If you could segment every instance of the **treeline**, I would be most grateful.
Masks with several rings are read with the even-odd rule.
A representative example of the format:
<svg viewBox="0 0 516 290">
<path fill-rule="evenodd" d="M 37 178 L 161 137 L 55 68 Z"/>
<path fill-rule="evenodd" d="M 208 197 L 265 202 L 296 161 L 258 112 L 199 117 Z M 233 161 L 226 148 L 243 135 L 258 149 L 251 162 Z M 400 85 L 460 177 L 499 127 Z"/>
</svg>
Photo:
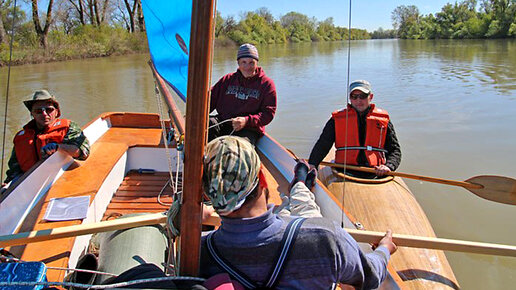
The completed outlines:
<svg viewBox="0 0 516 290">
<path fill-rule="evenodd" d="M 44 62 L 79 58 L 94 57 L 145 51 L 147 47 L 142 9 L 140 0 L 28 0 L 25 10 L 21 9 L 18 0 L 18 7 L 13 7 L 13 0 L 0 0 L 0 66 L 6 65 L 9 59 L 9 42 L 14 20 L 13 64 L 19 64 Z"/>
<path fill-rule="evenodd" d="M 315 18 L 296 12 L 290 12 L 280 17 L 280 19 L 275 19 L 270 11 L 267 8 L 263 7 L 253 12 L 248 12 L 243 15 L 241 20 L 237 22 L 232 15 L 225 18 L 217 11 L 215 34 L 217 43 L 223 45 L 229 42 L 233 42 L 237 44 L 247 43 L 262 44 L 268 44 L 292 42 L 334 41 L 347 40 L 350 34 L 347 28 L 335 26 L 332 16 L 323 21 L 319 21 Z M 351 28 L 351 39 L 369 39 L 370 35 L 366 30 Z"/>
<path fill-rule="evenodd" d="M 414 5 L 406 6 L 405 5 L 399 6 L 393 11 L 391 16 L 396 37 L 406 39 L 441 39 L 494 38 L 512 38 L 516 37 L 516 0 L 485 0 L 481 1 L 471 0 L 466 0 L 452 4 L 447 4 L 442 7 L 441 11 L 435 14 L 421 15 L 418 8 Z"/>
<path fill-rule="evenodd" d="M 0 0 L 0 66 L 6 65 L 9 59 L 9 42 L 14 18 L 14 41 L 13 64 L 32 63 L 123 54 L 134 52 L 143 52 L 147 50 L 147 44 L 145 32 L 145 23 L 140 0 L 26 0 L 25 10 L 13 6 L 14 0 Z M 322 21 L 292 11 L 276 20 L 267 8 L 261 8 L 253 12 L 243 13 L 238 22 L 232 15 L 224 18 L 217 11 L 216 24 L 216 44 L 221 45 L 237 45 L 247 42 L 258 44 L 264 43 L 268 44 L 292 42 L 335 41 L 347 39 L 350 31 L 346 28 L 335 26 L 332 17 Z M 351 29 L 351 39 L 368 39 L 371 35 L 364 29 Z"/>
</svg>

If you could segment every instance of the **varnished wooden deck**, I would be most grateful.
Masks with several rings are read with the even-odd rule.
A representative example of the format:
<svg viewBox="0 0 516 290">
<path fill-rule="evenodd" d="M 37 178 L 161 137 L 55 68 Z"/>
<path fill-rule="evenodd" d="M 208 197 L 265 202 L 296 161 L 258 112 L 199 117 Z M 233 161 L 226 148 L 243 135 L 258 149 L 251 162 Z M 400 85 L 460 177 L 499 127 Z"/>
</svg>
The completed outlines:
<svg viewBox="0 0 516 290">
<path fill-rule="evenodd" d="M 105 213 L 102 220 L 106 220 L 132 213 L 149 213 L 162 212 L 168 210 L 169 206 L 172 202 L 172 188 L 166 183 L 170 178 L 169 172 L 139 173 L 135 171 L 130 171 L 126 176 L 111 200 Z M 158 196 L 163 189 L 163 191 L 160 197 L 161 205 L 158 201 Z M 177 188 L 181 191 L 181 186 Z M 179 179 L 181 181 L 181 173 Z"/>
</svg>

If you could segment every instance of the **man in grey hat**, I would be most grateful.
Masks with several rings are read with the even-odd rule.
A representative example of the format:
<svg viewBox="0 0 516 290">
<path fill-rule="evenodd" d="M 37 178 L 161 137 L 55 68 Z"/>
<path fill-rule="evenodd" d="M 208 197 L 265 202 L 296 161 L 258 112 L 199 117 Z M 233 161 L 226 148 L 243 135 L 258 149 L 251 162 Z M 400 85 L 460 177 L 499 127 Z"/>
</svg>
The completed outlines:
<svg viewBox="0 0 516 290">
<path fill-rule="evenodd" d="M 274 208 L 272 204 L 268 204 L 268 192 L 267 185 L 259 157 L 251 144 L 243 138 L 231 136 L 225 136 L 214 139 L 207 145 L 204 163 L 203 183 L 204 191 L 221 217 L 222 222 L 220 227 L 202 238 L 201 247 L 200 276 L 207 278 L 222 273 L 228 273 L 246 288 L 289 289 L 331 289 L 337 283 L 349 284 L 359 289 L 376 289 L 385 278 L 387 273 L 386 267 L 391 254 L 395 252 L 397 247 L 392 241 L 392 234 L 389 230 L 372 253 L 364 254 L 356 242 L 345 230 L 335 223 L 321 217 L 302 218 L 291 216 L 279 216 L 273 212 Z M 302 190 L 306 190 L 305 181 L 296 173 L 296 184 L 291 190 L 290 195 L 302 194 Z M 312 196 L 306 203 L 315 203 Z"/>
<path fill-rule="evenodd" d="M 401 161 L 401 149 L 394 128 L 387 111 L 379 108 L 372 103 L 373 93 L 370 82 L 363 80 L 358 80 L 351 83 L 349 87 L 349 103 L 346 108 L 332 113 L 332 117 L 327 122 L 318 140 L 312 149 L 309 159 L 310 164 L 317 167 L 328 153 L 334 144 L 336 149 L 335 163 L 372 167 L 376 170 L 375 174 L 347 170 L 346 174 L 364 178 L 373 178 L 384 175 L 389 172 L 396 170 Z"/>
<path fill-rule="evenodd" d="M 27 171 L 41 159 L 46 158 L 58 151 L 62 152 L 69 155 L 78 160 L 85 160 L 89 155 L 89 142 L 80 127 L 73 121 L 66 119 L 60 119 L 61 112 L 59 104 L 55 97 L 45 90 L 39 90 L 34 93 L 30 99 L 24 101 L 24 104 L 30 112 L 32 120 L 25 125 L 22 130 L 17 133 L 14 138 L 14 145 L 11 156 L 8 163 L 9 168 L 6 174 L 7 176 L 2 186 L 6 186 L 7 183 L 14 181 Z"/>
<path fill-rule="evenodd" d="M 237 55 L 238 68 L 236 72 L 225 75 L 212 87 L 211 91 L 210 112 L 214 113 L 216 110 L 216 115 L 212 116 L 210 120 L 209 140 L 224 135 L 234 135 L 246 138 L 253 144 L 263 135 L 265 126 L 273 120 L 276 110 L 276 102 L 277 98 L 275 85 L 271 78 L 266 76 L 264 70 L 258 66 L 259 56 L 257 48 L 251 44 L 246 44 L 240 45 Z"/>
</svg>

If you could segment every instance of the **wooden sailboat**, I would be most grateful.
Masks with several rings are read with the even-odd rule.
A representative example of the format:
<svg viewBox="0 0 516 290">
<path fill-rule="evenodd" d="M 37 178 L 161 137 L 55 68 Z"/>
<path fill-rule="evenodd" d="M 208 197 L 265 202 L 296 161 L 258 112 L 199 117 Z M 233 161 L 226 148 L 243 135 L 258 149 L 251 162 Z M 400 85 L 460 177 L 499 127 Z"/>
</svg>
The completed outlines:
<svg viewBox="0 0 516 290">
<path fill-rule="evenodd" d="M 196 275 L 198 266 L 200 226 L 200 169 L 205 139 L 207 108 L 207 95 L 209 88 L 209 65 L 212 46 L 210 41 L 214 10 L 212 1 L 194 1 L 191 36 L 188 96 L 199 96 L 187 104 L 187 117 L 186 125 L 177 109 L 168 108 L 173 114 L 164 129 L 158 114 L 126 113 L 105 113 L 85 126 L 84 131 L 92 145 L 90 158 L 85 161 L 75 161 L 63 154 L 55 154 L 28 172 L 1 197 L 0 210 L 3 218 L 0 222 L 0 234 L 5 235 L 38 230 L 41 235 L 65 226 L 92 224 L 128 214 L 141 213 L 159 213 L 165 211 L 169 206 L 160 204 L 158 200 L 170 203 L 173 197 L 169 184 L 170 175 L 180 174 L 184 182 L 176 190 L 183 191 L 182 230 L 179 253 L 180 259 L 179 272 L 186 275 Z M 423 212 L 402 181 L 398 180 L 389 183 L 389 189 L 384 185 L 366 185 L 347 183 L 344 200 L 339 195 L 341 182 L 329 181 L 332 177 L 323 175 L 323 183 L 318 182 L 313 191 L 325 217 L 340 222 L 347 228 L 360 228 L 359 222 L 369 229 L 381 231 L 391 227 L 395 232 L 432 236 L 433 232 Z M 382 285 L 382 289 L 397 289 L 401 288 L 420 289 L 458 288 L 457 282 L 442 251 L 430 250 L 403 250 L 393 256 L 389 269 L 389 276 Z M 42 261 L 49 267 L 56 267 L 47 270 L 47 281 L 63 281 L 68 271 L 61 268 L 75 268 L 81 256 L 91 251 L 91 235 L 73 236 L 64 238 L 37 242 L 7 248 L 23 261 Z M 294 156 L 267 134 L 259 140 L 256 146 L 266 170 L 266 175 L 271 192 L 271 203 L 280 204 L 279 192 L 287 192 L 288 184 L 293 177 L 292 169 L 296 163 Z M 51 222 L 45 220 L 44 215 L 52 198 L 89 196 L 90 202 L 86 219 L 69 221 Z M 186 131 L 185 161 L 177 142 L 170 143 L 163 138 L 163 131 L 171 125 L 176 133 Z M 159 73 L 154 72 L 161 91 L 166 94 L 167 89 Z M 377 215 L 383 212 L 393 217 L 387 221 Z M 105 271 L 115 271 L 100 263 L 99 269 Z M 364 251 L 371 251 L 370 244 L 362 244 Z M 213 215 L 210 224 L 217 225 L 217 217 Z M 162 264 L 171 261 L 170 257 L 163 256 Z M 131 256 L 132 252 L 123 252 L 119 254 Z M 414 224 L 415 228 L 404 227 L 408 224 Z M 169 250 L 177 245 L 167 244 Z M 185 170 L 179 166 L 184 160 Z M 379 196 L 394 198 L 396 202 Z M 169 96 L 166 103 L 173 103 Z"/>
</svg>

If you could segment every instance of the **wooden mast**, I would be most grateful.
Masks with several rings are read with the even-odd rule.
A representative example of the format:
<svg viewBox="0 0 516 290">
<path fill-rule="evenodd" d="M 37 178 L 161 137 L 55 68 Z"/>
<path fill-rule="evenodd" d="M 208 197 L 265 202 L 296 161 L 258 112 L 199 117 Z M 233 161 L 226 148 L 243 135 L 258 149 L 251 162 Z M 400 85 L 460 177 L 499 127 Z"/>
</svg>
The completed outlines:
<svg viewBox="0 0 516 290">
<path fill-rule="evenodd" d="M 202 170 L 202 164 L 206 139 L 206 135 L 210 82 L 213 43 L 214 1 L 193 0 L 189 61 L 186 114 L 185 152 L 183 194 L 183 199 L 181 208 L 180 267 L 180 275 L 197 276 L 199 271 L 201 224 Z"/>
</svg>

